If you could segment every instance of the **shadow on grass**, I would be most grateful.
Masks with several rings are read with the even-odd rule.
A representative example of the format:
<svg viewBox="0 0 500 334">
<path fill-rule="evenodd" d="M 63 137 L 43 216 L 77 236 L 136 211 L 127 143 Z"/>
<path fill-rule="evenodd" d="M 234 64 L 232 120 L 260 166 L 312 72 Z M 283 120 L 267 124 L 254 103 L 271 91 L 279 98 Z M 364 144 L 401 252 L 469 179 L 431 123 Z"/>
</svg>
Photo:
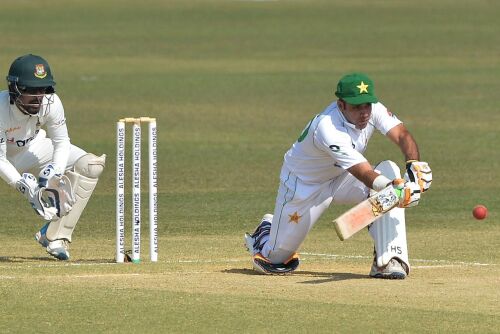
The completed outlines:
<svg viewBox="0 0 500 334">
<path fill-rule="evenodd" d="M 298 283 L 305 284 L 319 284 L 331 282 L 348 280 L 363 279 L 367 279 L 370 277 L 367 275 L 348 273 L 329 273 L 307 272 L 300 272 L 299 270 L 298 274 L 302 274 L 309 275 L 315 277 L 324 277 L 324 278 L 300 282 Z"/>
<path fill-rule="evenodd" d="M 116 263 L 115 259 L 106 259 L 100 258 L 98 259 L 75 259 L 70 261 L 70 262 L 86 264 L 87 263 L 91 264 L 92 263 L 100 264 L 109 263 Z M 126 261 L 125 263 L 127 263 Z M 132 263 L 131 261 L 130 263 Z"/>
<path fill-rule="evenodd" d="M 303 271 L 298 270 L 288 276 L 298 277 L 305 276 L 313 277 L 318 279 L 304 281 L 297 283 L 304 284 L 319 284 L 331 282 L 348 280 L 359 279 L 367 279 L 370 277 L 367 275 L 356 274 L 350 273 L 327 273 L 323 272 Z M 252 269 L 242 268 L 244 269 L 227 269 L 220 271 L 223 273 L 237 274 L 250 275 L 263 275 Z"/>
<path fill-rule="evenodd" d="M 262 274 L 261 274 L 256 271 L 252 269 L 242 268 L 244 269 L 227 269 L 220 271 L 223 273 L 239 274 L 250 275 L 255 275 L 262 276 Z"/>
</svg>

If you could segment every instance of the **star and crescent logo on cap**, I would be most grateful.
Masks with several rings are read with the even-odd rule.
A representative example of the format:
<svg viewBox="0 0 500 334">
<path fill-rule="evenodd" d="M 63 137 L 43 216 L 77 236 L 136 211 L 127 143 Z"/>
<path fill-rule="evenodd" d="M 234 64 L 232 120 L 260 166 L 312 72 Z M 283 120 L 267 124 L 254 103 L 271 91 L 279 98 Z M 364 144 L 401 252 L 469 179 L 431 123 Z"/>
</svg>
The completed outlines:
<svg viewBox="0 0 500 334">
<path fill-rule="evenodd" d="M 356 87 L 359 88 L 359 94 L 366 93 L 368 93 L 368 89 L 369 85 L 366 85 L 362 80 L 359 86 L 358 84 Z"/>
</svg>

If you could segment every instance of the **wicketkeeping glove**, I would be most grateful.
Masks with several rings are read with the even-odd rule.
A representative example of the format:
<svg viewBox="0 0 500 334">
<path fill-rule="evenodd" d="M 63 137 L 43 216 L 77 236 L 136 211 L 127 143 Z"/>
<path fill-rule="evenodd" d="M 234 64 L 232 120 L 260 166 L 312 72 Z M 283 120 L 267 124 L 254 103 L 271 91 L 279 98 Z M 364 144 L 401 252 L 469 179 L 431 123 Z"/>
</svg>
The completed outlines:
<svg viewBox="0 0 500 334">
<path fill-rule="evenodd" d="M 402 179 L 394 179 L 392 182 L 393 187 L 394 187 L 399 198 L 399 207 L 403 208 L 412 207 L 418 205 L 420 199 L 421 191 L 419 185 L 413 182 L 407 182 Z"/>
<path fill-rule="evenodd" d="M 23 173 L 21 179 L 19 179 L 16 183 L 16 189 L 20 192 L 29 200 L 35 197 L 35 194 L 39 188 L 36 178 L 32 174 L 28 173 Z"/>
<path fill-rule="evenodd" d="M 56 173 L 53 165 L 51 164 L 49 164 L 40 172 L 38 180 L 38 183 L 40 187 L 47 187 L 47 184 L 50 179 L 56 175 Z"/>
<path fill-rule="evenodd" d="M 70 181 L 68 177 L 64 175 L 57 174 L 49 180 L 46 187 L 40 187 L 40 195 L 39 197 L 41 202 L 46 204 L 57 209 L 57 216 L 60 217 L 67 215 L 71 211 L 72 207 L 76 202 L 76 196 Z"/>
<path fill-rule="evenodd" d="M 55 208 L 44 202 L 41 198 L 40 188 L 36 179 L 35 176 L 29 173 L 23 173 L 22 178 L 16 182 L 16 189 L 24 195 L 27 199 L 37 214 L 41 216 L 45 220 L 51 220 L 57 217 L 58 210 Z"/>
<path fill-rule="evenodd" d="M 413 182 L 418 184 L 420 186 L 420 190 L 423 192 L 427 191 L 430 187 L 432 182 L 432 172 L 427 162 L 423 162 L 415 160 L 410 160 L 406 162 L 406 172 L 404 176 L 404 179 L 409 182 Z"/>
</svg>

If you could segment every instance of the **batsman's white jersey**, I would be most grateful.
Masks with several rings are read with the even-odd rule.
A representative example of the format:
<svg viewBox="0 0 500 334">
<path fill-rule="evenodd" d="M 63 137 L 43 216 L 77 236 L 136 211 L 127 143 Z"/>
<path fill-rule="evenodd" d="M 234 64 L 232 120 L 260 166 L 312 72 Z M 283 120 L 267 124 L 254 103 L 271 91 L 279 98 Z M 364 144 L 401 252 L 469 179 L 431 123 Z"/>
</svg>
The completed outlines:
<svg viewBox="0 0 500 334">
<path fill-rule="evenodd" d="M 349 173 L 347 169 L 359 163 L 367 161 L 363 154 L 367 147 L 368 141 L 376 129 L 385 135 L 389 130 L 401 123 L 399 119 L 390 113 L 383 104 L 379 103 L 372 104 L 372 113 L 368 125 L 363 129 L 356 129 L 355 125 L 349 123 L 340 110 L 335 101 L 320 114 L 315 116 L 305 128 L 299 138 L 285 155 L 280 177 L 280 182 L 269 240 L 262 249 L 262 255 L 268 258 L 273 263 L 282 263 L 298 250 L 309 231 L 331 203 L 355 204 L 360 202 L 368 197 L 370 189 Z M 403 243 L 406 251 L 406 236 L 404 240 L 396 241 Z M 403 255 L 402 257 L 407 263 L 407 256 Z M 404 226 L 404 215 L 402 218 Z"/>
<path fill-rule="evenodd" d="M 15 104 L 9 104 L 9 91 L 0 91 L 0 177 L 13 187 L 21 177 L 20 173 L 29 172 L 36 176 L 45 165 L 52 163 L 57 173 L 64 173 L 80 157 L 87 153 L 70 143 L 63 106 L 57 94 L 50 95 L 51 103 L 42 115 L 36 116 L 26 115 L 19 110 Z M 43 103 L 47 105 L 49 96 L 45 96 Z"/>
<path fill-rule="evenodd" d="M 384 136 L 390 129 L 402 122 L 397 117 L 389 113 L 384 105 L 380 103 L 373 104 L 371 118 L 368 125 L 362 130 L 356 129 L 355 125 L 348 122 L 338 107 L 336 101 L 325 109 L 323 113 L 316 115 L 306 127 L 301 135 L 284 157 L 284 168 L 296 175 L 300 180 L 306 183 L 318 184 L 333 180 L 345 173 L 347 169 L 366 160 L 362 154 L 366 149 L 368 141 L 377 128 Z"/>
</svg>

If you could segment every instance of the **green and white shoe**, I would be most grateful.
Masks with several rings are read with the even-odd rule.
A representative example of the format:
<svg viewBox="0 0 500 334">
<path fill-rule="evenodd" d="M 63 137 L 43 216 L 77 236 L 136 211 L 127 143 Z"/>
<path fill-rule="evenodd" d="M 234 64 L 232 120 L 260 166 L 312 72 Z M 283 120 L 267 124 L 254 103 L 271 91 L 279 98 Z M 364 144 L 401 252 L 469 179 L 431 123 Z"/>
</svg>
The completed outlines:
<svg viewBox="0 0 500 334">
<path fill-rule="evenodd" d="M 69 242 L 64 239 L 60 239 L 52 241 L 48 240 L 46 236 L 47 229 L 50 223 L 46 223 L 35 235 L 35 240 L 46 249 L 47 253 L 52 256 L 60 260 L 69 260 L 70 256 L 69 251 Z"/>
</svg>

